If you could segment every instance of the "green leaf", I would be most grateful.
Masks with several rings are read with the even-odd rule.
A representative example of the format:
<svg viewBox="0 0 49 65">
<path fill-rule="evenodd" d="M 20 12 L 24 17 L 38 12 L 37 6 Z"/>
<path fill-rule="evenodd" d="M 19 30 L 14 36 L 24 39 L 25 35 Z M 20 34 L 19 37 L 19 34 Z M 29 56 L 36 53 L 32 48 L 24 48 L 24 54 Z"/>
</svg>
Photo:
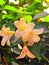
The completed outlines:
<svg viewBox="0 0 49 65">
<path fill-rule="evenodd" d="M 28 23 L 32 21 L 32 16 L 28 15 L 25 15 L 24 17 L 25 19 Z"/>
<path fill-rule="evenodd" d="M 9 19 L 13 19 L 15 17 L 10 14 L 4 14 L 3 16 L 2 14 L 2 19 L 7 19 L 5 18 Z"/>
<path fill-rule="evenodd" d="M 5 1 L 4 0 L 0 0 L 0 5 L 6 4 L 5 3 Z"/>
<path fill-rule="evenodd" d="M 3 8 L 6 10 L 8 10 L 18 13 L 24 13 L 22 11 L 14 7 L 14 6 L 7 5 Z"/>
<path fill-rule="evenodd" d="M 40 56 L 40 49 L 41 49 L 40 45 L 36 44 L 33 46 L 33 52 L 36 56 L 38 59 Z"/>
<path fill-rule="evenodd" d="M 42 0 L 35 0 L 36 2 L 40 2 L 40 3 L 44 1 Z"/>
<path fill-rule="evenodd" d="M 45 22 L 49 22 L 49 15 L 45 17 L 44 18 Z"/>
<path fill-rule="evenodd" d="M 15 30 L 15 26 L 12 24 L 14 23 L 8 22 L 6 23 L 6 27 L 10 27 L 11 30 Z"/>
<path fill-rule="evenodd" d="M 34 5 L 37 3 L 32 3 L 29 7 L 28 5 L 27 11 L 31 11 L 30 12 L 34 10 L 35 10 L 35 9 L 37 5 Z"/>
<path fill-rule="evenodd" d="M 23 5 L 24 1 L 25 0 L 19 0 L 19 4 L 22 5 Z"/>
</svg>

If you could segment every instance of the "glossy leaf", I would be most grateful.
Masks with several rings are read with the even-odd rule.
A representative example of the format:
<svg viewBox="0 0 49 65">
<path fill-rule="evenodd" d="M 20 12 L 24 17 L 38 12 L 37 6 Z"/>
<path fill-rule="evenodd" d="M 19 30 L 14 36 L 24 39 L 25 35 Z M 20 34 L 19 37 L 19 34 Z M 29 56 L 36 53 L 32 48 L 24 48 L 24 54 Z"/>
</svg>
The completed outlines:
<svg viewBox="0 0 49 65">
<path fill-rule="evenodd" d="M 43 19 L 46 21 L 44 22 L 49 22 L 49 15 L 47 17 L 46 15 Z"/>
<path fill-rule="evenodd" d="M 6 10 L 8 10 L 18 13 L 24 13 L 22 11 L 18 9 L 13 6 L 9 5 L 7 5 L 3 8 Z"/>
<path fill-rule="evenodd" d="M 28 23 L 32 21 L 32 16 L 28 15 L 25 15 L 24 17 L 25 19 Z"/>
<path fill-rule="evenodd" d="M 2 19 L 15 19 L 13 18 L 15 17 L 10 14 L 4 14 L 3 16 L 2 14 Z"/>
<path fill-rule="evenodd" d="M 0 5 L 6 4 L 5 3 L 5 1 L 4 0 L 0 0 Z"/>
</svg>

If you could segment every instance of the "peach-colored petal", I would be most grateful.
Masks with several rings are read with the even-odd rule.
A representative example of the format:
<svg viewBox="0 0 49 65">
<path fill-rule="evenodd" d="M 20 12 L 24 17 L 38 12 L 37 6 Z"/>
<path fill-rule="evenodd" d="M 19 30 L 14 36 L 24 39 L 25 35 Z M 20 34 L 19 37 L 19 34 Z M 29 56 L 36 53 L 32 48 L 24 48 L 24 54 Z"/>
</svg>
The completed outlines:
<svg viewBox="0 0 49 65">
<path fill-rule="evenodd" d="M 21 18 L 20 21 L 15 21 L 14 24 L 20 31 L 21 27 L 26 25 L 25 19 L 23 18 Z"/>
<path fill-rule="evenodd" d="M 34 43 L 35 41 L 36 43 L 40 41 L 40 37 L 36 35 L 35 36 L 31 36 L 33 37 L 29 39 L 28 42 L 27 46 L 32 46 Z"/>
<path fill-rule="evenodd" d="M 19 21 L 15 21 L 14 24 L 18 29 L 20 26 L 20 25 Z"/>
<path fill-rule="evenodd" d="M 27 54 L 28 57 L 33 59 L 34 57 L 35 59 L 35 55 L 33 54 L 32 54 L 28 49 Z"/>
<path fill-rule="evenodd" d="M 8 37 L 4 36 L 1 42 L 1 46 L 4 46 L 8 39 Z"/>
<path fill-rule="evenodd" d="M 27 49 L 26 53 L 29 58 L 35 58 L 35 57 L 28 49 L 26 45 L 26 51 Z"/>
<path fill-rule="evenodd" d="M 39 42 L 40 41 L 40 37 L 38 35 L 34 35 L 33 38 L 34 42 Z"/>
<path fill-rule="evenodd" d="M 36 34 L 42 34 L 44 32 L 44 28 L 39 28 L 41 29 L 37 29 L 33 30 Z"/>
<path fill-rule="evenodd" d="M 27 23 L 26 25 L 26 29 L 31 28 L 29 29 L 33 29 L 35 26 L 35 25 L 32 21 L 31 23 Z"/>
<path fill-rule="evenodd" d="M 23 31 L 16 30 L 15 35 L 17 41 L 22 35 L 23 33 Z"/>
<path fill-rule="evenodd" d="M 4 24 L 2 27 L 2 31 L 6 32 L 11 30 L 10 29 L 9 27 L 6 28 Z"/>
<path fill-rule="evenodd" d="M 0 32 L 0 36 L 4 36 L 5 34 L 1 29 Z"/>
<path fill-rule="evenodd" d="M 10 46 L 11 46 L 9 38 L 7 41 L 7 45 Z"/>
<path fill-rule="evenodd" d="M 28 41 L 28 37 L 29 35 L 30 29 L 26 31 L 25 32 L 22 36 L 22 40 L 23 42 L 27 42 Z"/>
<path fill-rule="evenodd" d="M 20 20 L 21 24 L 26 24 L 26 22 L 24 18 L 21 18 Z"/>
<path fill-rule="evenodd" d="M 29 40 L 27 46 L 32 46 L 34 44 L 34 40 L 32 39 L 33 40 Z"/>
<path fill-rule="evenodd" d="M 24 45 L 24 49 L 23 47 L 21 54 L 20 52 L 20 56 L 16 57 L 16 59 L 20 59 L 25 57 L 26 55 L 26 47 Z"/>
</svg>

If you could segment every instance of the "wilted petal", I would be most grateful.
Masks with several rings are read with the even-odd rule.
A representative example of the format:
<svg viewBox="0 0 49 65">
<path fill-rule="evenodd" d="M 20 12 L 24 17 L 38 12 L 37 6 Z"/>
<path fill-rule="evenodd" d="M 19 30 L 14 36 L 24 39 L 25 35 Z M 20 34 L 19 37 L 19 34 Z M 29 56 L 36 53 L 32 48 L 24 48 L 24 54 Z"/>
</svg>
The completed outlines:
<svg viewBox="0 0 49 65">
<path fill-rule="evenodd" d="M 1 42 L 1 46 L 4 46 L 8 39 L 8 37 L 4 36 Z"/>
<path fill-rule="evenodd" d="M 32 30 L 37 34 L 42 34 L 44 32 L 44 28 L 40 28 L 42 29 L 38 29 Z"/>
</svg>

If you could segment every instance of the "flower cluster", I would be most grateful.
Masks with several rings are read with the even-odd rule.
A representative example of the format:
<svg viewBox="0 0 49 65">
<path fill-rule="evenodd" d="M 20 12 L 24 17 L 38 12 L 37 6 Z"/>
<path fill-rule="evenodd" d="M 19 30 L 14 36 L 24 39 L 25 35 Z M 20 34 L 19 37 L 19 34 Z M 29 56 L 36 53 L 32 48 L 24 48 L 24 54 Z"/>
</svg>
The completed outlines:
<svg viewBox="0 0 49 65">
<path fill-rule="evenodd" d="M 44 29 L 43 28 L 39 29 L 34 29 L 35 25 L 33 22 L 29 23 L 26 23 L 25 19 L 23 18 L 21 18 L 20 21 L 15 21 L 14 24 L 16 27 L 17 28 L 16 31 L 11 31 L 9 27 L 7 27 L 4 25 L 3 25 L 1 30 L 0 31 L 0 36 L 2 36 L 3 37 L 1 42 L 1 46 L 4 46 L 6 43 L 6 41 L 9 46 L 10 44 L 10 39 L 12 35 L 15 35 L 16 40 L 18 40 L 21 36 L 22 42 L 23 40 L 23 44 L 22 53 L 21 51 L 20 56 L 16 57 L 16 59 L 20 59 L 25 57 L 26 55 L 30 58 L 35 58 L 35 55 L 30 52 L 28 48 L 28 46 L 32 46 L 36 41 L 37 44 L 40 40 L 40 37 L 38 35 L 43 33 L 44 31 Z"/>
</svg>

